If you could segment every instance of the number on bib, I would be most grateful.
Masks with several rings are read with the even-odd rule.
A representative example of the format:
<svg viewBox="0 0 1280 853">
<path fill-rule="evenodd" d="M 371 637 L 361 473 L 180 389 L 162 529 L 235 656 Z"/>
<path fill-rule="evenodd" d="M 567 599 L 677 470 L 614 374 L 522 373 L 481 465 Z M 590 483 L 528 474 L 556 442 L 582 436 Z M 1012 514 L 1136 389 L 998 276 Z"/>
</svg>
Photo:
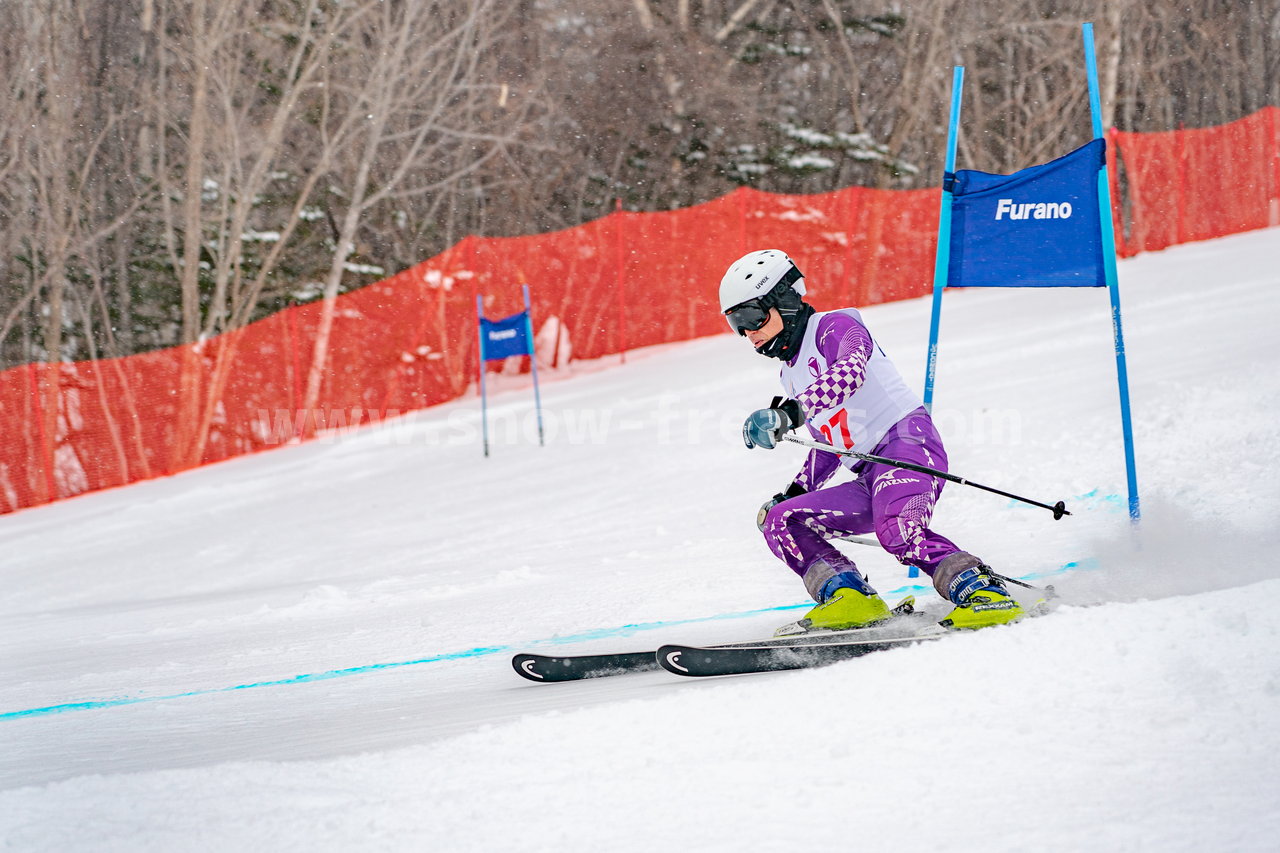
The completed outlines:
<svg viewBox="0 0 1280 853">
<path fill-rule="evenodd" d="M 819 430 L 829 445 L 843 449 L 851 449 L 855 443 L 851 434 L 848 423 L 848 410 L 841 407 L 831 418 L 828 423 L 820 426 Z M 839 445 L 833 436 L 833 430 L 838 427 L 840 443 Z"/>
</svg>

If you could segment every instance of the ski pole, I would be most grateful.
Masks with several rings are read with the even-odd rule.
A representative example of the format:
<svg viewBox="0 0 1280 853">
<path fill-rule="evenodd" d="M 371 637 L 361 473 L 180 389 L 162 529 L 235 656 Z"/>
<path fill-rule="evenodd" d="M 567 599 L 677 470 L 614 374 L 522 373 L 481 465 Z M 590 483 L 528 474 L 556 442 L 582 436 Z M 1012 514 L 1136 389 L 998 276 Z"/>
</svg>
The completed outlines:
<svg viewBox="0 0 1280 853">
<path fill-rule="evenodd" d="M 1046 598 L 1053 599 L 1056 595 L 1056 589 L 1052 584 L 1048 584 L 1043 587 L 1036 586 L 1015 578 L 1002 575 L 993 571 L 988 566 L 987 573 L 994 578 L 1001 581 L 1014 584 L 1024 588 L 1045 593 Z"/>
<path fill-rule="evenodd" d="M 1059 520 L 1065 515 L 1071 515 L 1062 500 L 1050 505 L 998 489 L 973 482 L 951 474 L 923 466 L 850 450 L 841 450 L 829 445 L 787 434 L 781 437 L 788 441 L 807 447 L 862 460 L 877 464 L 883 464 L 933 476 L 962 485 L 970 486 L 1051 511 L 1055 520 Z"/>
</svg>

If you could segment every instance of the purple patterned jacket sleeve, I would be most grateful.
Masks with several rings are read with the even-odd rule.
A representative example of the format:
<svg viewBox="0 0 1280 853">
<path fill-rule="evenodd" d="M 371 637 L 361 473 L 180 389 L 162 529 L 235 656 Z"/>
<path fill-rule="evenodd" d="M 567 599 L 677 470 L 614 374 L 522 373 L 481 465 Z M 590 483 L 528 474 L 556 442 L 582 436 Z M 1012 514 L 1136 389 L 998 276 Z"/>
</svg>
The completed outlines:
<svg viewBox="0 0 1280 853">
<path fill-rule="evenodd" d="M 806 389 L 797 396 L 806 414 L 835 407 L 841 404 L 859 388 L 864 380 L 867 362 L 871 355 L 873 343 L 866 327 L 848 315 L 837 314 L 823 317 L 817 329 L 817 342 L 819 350 L 830 366 Z M 811 450 L 802 469 L 793 481 L 807 491 L 813 491 L 823 486 L 840 467 L 840 456 L 825 451 Z M 821 434 L 810 425 L 809 430 L 815 438 L 821 440 Z"/>
<path fill-rule="evenodd" d="M 817 347 L 830 366 L 812 384 L 796 397 L 806 413 L 831 409 L 843 404 L 861 385 L 864 380 L 868 361 L 872 354 L 873 341 L 866 327 L 849 315 L 834 314 L 823 317 L 818 326 L 816 337 Z"/>
</svg>

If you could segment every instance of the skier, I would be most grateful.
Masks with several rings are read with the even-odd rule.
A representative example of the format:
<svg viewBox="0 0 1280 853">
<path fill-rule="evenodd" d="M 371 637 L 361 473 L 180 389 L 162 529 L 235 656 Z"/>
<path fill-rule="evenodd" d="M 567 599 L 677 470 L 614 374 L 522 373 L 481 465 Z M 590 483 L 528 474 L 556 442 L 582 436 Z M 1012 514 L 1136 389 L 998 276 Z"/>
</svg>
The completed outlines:
<svg viewBox="0 0 1280 853">
<path fill-rule="evenodd" d="M 743 434 L 747 447 L 774 448 L 786 433 L 803 425 L 817 439 L 841 449 L 854 449 L 946 472 L 948 459 L 931 417 L 872 336 L 857 309 L 849 308 L 819 313 L 802 299 L 806 292 L 803 275 L 784 251 L 772 249 L 751 252 L 731 265 L 720 283 L 721 309 L 733 331 L 748 338 L 758 353 L 782 361 L 780 379 L 786 395 L 747 417 Z M 956 628 L 978 628 L 1015 621 L 1024 611 L 986 564 L 928 528 L 933 508 L 945 482 L 940 478 L 813 449 L 793 482 L 761 507 L 757 522 L 771 551 L 801 578 L 817 605 L 799 623 L 801 630 L 858 628 L 890 618 L 889 608 L 854 564 L 827 540 L 833 536 L 874 532 L 881 546 L 902 563 L 919 567 L 954 607 L 942 624 Z M 842 462 L 858 476 L 852 481 L 824 488 Z"/>
</svg>

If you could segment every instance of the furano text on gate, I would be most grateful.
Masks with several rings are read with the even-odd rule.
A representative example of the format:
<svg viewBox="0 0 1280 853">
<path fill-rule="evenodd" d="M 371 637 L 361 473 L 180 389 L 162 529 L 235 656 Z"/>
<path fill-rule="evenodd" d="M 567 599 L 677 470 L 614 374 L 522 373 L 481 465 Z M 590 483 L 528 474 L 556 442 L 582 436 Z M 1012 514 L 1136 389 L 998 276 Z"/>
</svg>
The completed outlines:
<svg viewBox="0 0 1280 853">
<path fill-rule="evenodd" d="M 1014 203 L 1013 199 L 1003 198 L 998 200 L 995 219 L 1000 221 L 1007 213 L 1009 220 L 1038 219 L 1065 219 L 1071 217 L 1073 209 L 1070 202 L 1024 203 Z"/>
</svg>

